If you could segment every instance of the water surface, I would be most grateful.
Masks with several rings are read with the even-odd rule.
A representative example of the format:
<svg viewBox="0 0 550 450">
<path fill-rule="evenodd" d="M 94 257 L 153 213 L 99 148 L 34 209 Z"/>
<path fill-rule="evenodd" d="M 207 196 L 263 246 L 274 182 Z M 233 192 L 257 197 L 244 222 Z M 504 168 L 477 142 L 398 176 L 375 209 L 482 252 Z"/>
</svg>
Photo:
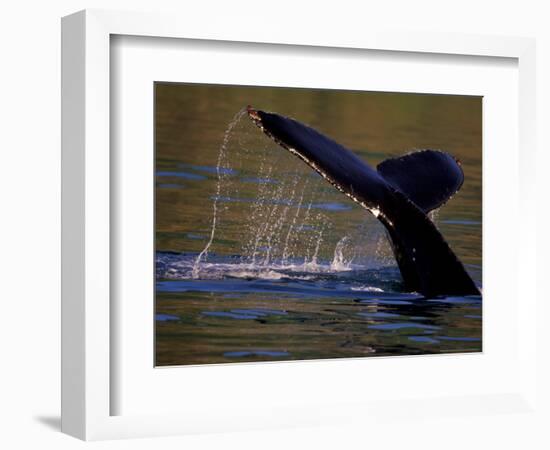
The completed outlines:
<svg viewBox="0 0 550 450">
<path fill-rule="evenodd" d="M 405 291 L 384 230 L 375 218 L 329 185 L 296 158 L 269 140 L 239 111 L 248 104 L 295 118 L 312 126 L 350 148 L 372 165 L 416 148 L 444 149 L 460 159 L 465 173 L 464 187 L 450 202 L 431 216 L 476 283 L 481 286 L 481 99 L 477 97 L 352 92 L 319 90 L 156 84 L 155 94 L 156 200 L 156 365 L 174 365 L 417 354 L 481 351 L 482 297 L 453 297 L 429 299 Z"/>
</svg>

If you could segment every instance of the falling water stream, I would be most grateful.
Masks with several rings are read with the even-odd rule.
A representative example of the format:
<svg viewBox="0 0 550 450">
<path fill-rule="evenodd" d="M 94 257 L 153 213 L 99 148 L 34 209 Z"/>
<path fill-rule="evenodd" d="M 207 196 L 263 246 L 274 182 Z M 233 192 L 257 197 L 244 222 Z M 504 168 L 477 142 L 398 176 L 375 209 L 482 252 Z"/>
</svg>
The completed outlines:
<svg viewBox="0 0 550 450">
<path fill-rule="evenodd" d="M 218 210 L 217 205 L 221 192 L 226 174 L 221 172 L 222 164 L 227 150 L 227 146 L 233 129 L 245 113 L 247 111 L 243 108 L 236 114 L 230 123 L 224 135 L 223 143 L 220 147 L 217 161 L 216 170 L 217 179 L 215 196 L 212 202 L 213 213 L 212 214 L 212 225 L 209 239 L 204 249 L 200 252 L 195 261 L 192 272 L 193 278 L 198 278 L 201 259 L 207 257 L 209 249 L 213 242 L 215 235 L 217 223 Z"/>
<path fill-rule="evenodd" d="M 218 277 L 226 273 L 235 276 L 240 269 L 245 276 L 254 273 L 259 277 L 276 277 L 280 271 L 319 272 L 331 273 L 351 270 L 353 261 L 357 262 L 354 268 L 375 268 L 388 263 L 393 259 L 386 237 L 377 222 L 367 220 L 369 215 L 365 210 L 365 220 L 353 229 L 345 230 L 345 234 L 336 240 L 327 238 L 332 232 L 332 221 L 331 214 L 344 212 L 352 208 L 351 202 L 343 203 L 327 200 L 327 190 L 332 189 L 322 178 L 312 172 L 294 157 L 270 142 L 255 130 L 246 129 L 245 135 L 256 132 L 256 139 L 243 147 L 242 135 L 235 146 L 230 145 L 236 132 L 244 133 L 238 126 L 245 115 L 244 108 L 236 114 L 226 130 L 217 156 L 215 193 L 211 201 L 212 207 L 211 226 L 208 239 L 204 247 L 195 258 L 190 276 L 195 279 Z M 209 253 L 216 250 L 216 236 L 224 234 L 224 218 L 232 215 L 230 210 L 244 209 L 248 211 L 243 215 L 246 220 L 240 227 L 241 254 L 230 264 L 225 263 L 217 264 L 209 260 Z M 233 165 L 238 161 L 247 160 L 252 154 L 258 163 L 258 172 L 253 179 L 257 186 L 254 197 L 240 198 L 236 183 L 231 178 L 237 171 Z M 285 170 L 281 170 L 281 158 L 284 162 Z M 174 272 L 164 274 L 168 277 L 174 277 Z M 177 276 L 185 276 L 179 270 Z M 330 261 L 324 256 L 333 256 Z"/>
</svg>

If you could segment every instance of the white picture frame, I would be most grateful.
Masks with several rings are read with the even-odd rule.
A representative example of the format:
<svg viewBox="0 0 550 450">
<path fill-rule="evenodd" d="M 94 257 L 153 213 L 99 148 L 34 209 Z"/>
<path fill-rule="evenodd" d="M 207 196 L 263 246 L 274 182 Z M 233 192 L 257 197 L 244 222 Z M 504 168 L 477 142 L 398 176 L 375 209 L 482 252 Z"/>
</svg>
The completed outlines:
<svg viewBox="0 0 550 450">
<path fill-rule="evenodd" d="M 518 193 L 524 201 L 517 207 L 522 219 L 515 244 L 518 282 L 529 279 L 534 270 L 536 242 L 534 234 L 525 231 L 535 227 L 534 187 L 529 178 L 535 167 L 535 44 L 533 39 L 426 33 L 402 33 L 378 31 L 331 35 L 311 30 L 306 37 L 298 31 L 285 30 L 284 35 L 278 27 L 246 28 L 221 27 L 206 29 L 197 21 L 171 15 L 97 11 L 80 12 L 64 18 L 62 24 L 62 121 L 63 125 L 62 182 L 62 430 L 66 433 L 87 440 L 156 436 L 203 432 L 244 430 L 274 427 L 351 422 L 381 416 L 385 420 L 402 420 L 403 412 L 412 416 L 420 414 L 432 405 L 441 417 L 480 414 L 492 415 L 505 411 L 526 415 L 538 414 L 536 378 L 536 330 L 529 312 L 536 309 L 535 283 L 521 283 L 523 294 L 517 317 L 518 358 L 521 363 L 513 387 L 500 393 L 480 394 L 461 397 L 400 398 L 400 413 L 393 413 L 396 400 L 370 402 L 363 400 L 331 404 L 330 411 L 312 403 L 299 408 L 279 405 L 268 414 L 254 411 L 234 412 L 232 405 L 219 405 L 219 411 L 195 413 L 189 409 L 180 413 L 112 415 L 113 391 L 118 388 L 112 379 L 112 337 L 116 332 L 110 302 L 112 291 L 110 276 L 111 246 L 111 185 L 116 174 L 110 168 L 111 125 L 110 112 L 112 97 L 110 72 L 112 35 L 133 36 L 265 44 L 280 44 L 337 49 L 364 49 L 388 52 L 405 52 L 420 55 L 457 55 L 517 59 L 519 83 L 519 172 Z"/>
</svg>

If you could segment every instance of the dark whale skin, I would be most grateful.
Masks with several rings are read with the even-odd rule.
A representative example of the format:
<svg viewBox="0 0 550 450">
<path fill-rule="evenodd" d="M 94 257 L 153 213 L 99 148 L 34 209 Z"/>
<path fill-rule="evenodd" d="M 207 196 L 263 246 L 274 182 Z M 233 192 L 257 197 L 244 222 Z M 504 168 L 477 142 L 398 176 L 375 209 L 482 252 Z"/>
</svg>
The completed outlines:
<svg viewBox="0 0 550 450">
<path fill-rule="evenodd" d="M 406 290 L 420 293 L 427 297 L 450 295 L 480 295 L 480 291 L 436 227 L 427 215 L 428 211 L 445 203 L 462 186 L 463 176 L 459 163 L 451 156 L 441 151 L 423 150 L 421 156 L 415 153 L 380 163 L 378 171 L 368 165 L 351 151 L 314 129 L 295 120 L 273 113 L 265 112 L 248 107 L 248 116 L 267 135 L 280 145 L 303 160 L 336 188 L 375 215 L 385 227 L 388 233 L 397 263 L 404 281 Z M 422 190 L 414 182 L 414 175 L 422 176 Z"/>
</svg>

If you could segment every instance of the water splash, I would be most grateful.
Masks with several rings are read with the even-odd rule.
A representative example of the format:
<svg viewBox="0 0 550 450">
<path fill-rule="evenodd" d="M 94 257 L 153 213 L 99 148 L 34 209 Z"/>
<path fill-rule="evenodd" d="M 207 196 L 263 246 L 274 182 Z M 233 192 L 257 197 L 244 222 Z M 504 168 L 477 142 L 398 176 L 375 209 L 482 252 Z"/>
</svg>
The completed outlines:
<svg viewBox="0 0 550 450">
<path fill-rule="evenodd" d="M 199 278 L 200 264 L 202 258 L 207 258 L 208 252 L 213 242 L 216 230 L 217 218 L 218 213 L 217 208 L 217 204 L 220 197 L 223 177 L 227 176 L 227 172 L 221 170 L 223 161 L 225 156 L 228 144 L 233 130 L 237 124 L 246 112 L 246 107 L 237 112 L 225 131 L 223 141 L 219 151 L 216 169 L 217 178 L 216 189 L 216 195 L 212 203 L 213 210 L 211 231 L 209 240 L 203 250 L 199 254 L 196 259 L 193 268 L 193 278 Z"/>
<path fill-rule="evenodd" d="M 440 208 L 436 208 L 428 213 L 428 216 L 433 223 L 437 225 L 439 220 L 439 216 Z"/>
<path fill-rule="evenodd" d="M 294 214 L 291 222 L 288 227 L 288 230 L 286 236 L 282 254 L 282 258 L 283 264 L 287 264 L 289 257 L 289 242 L 293 231 L 294 231 L 297 219 L 299 215 L 303 200 L 304 196 L 305 188 L 306 190 L 308 184 L 306 179 L 297 205 L 295 214 Z M 294 190 L 293 193 L 294 196 Z"/>
<path fill-rule="evenodd" d="M 381 224 L 361 208 L 344 198 L 315 173 L 297 161 L 295 157 L 267 139 L 260 137 L 247 121 L 240 120 L 245 113 L 242 109 L 235 116 L 225 131 L 216 166 L 217 181 L 212 201 L 212 217 L 208 241 L 194 260 L 192 275 L 194 279 L 208 277 L 221 256 L 232 256 L 236 271 L 249 275 L 253 273 L 260 278 L 262 272 L 268 277 L 277 277 L 273 270 L 295 270 L 307 273 L 347 272 L 351 266 L 376 268 L 392 264 L 393 257 Z M 210 261 L 209 255 L 215 245 L 216 258 Z"/>
<path fill-rule="evenodd" d="M 341 239 L 340 239 L 335 247 L 333 259 L 330 266 L 332 271 L 345 271 L 350 270 L 352 260 L 346 260 L 344 253 L 346 246 L 350 241 L 350 236 L 345 236 Z"/>
</svg>

